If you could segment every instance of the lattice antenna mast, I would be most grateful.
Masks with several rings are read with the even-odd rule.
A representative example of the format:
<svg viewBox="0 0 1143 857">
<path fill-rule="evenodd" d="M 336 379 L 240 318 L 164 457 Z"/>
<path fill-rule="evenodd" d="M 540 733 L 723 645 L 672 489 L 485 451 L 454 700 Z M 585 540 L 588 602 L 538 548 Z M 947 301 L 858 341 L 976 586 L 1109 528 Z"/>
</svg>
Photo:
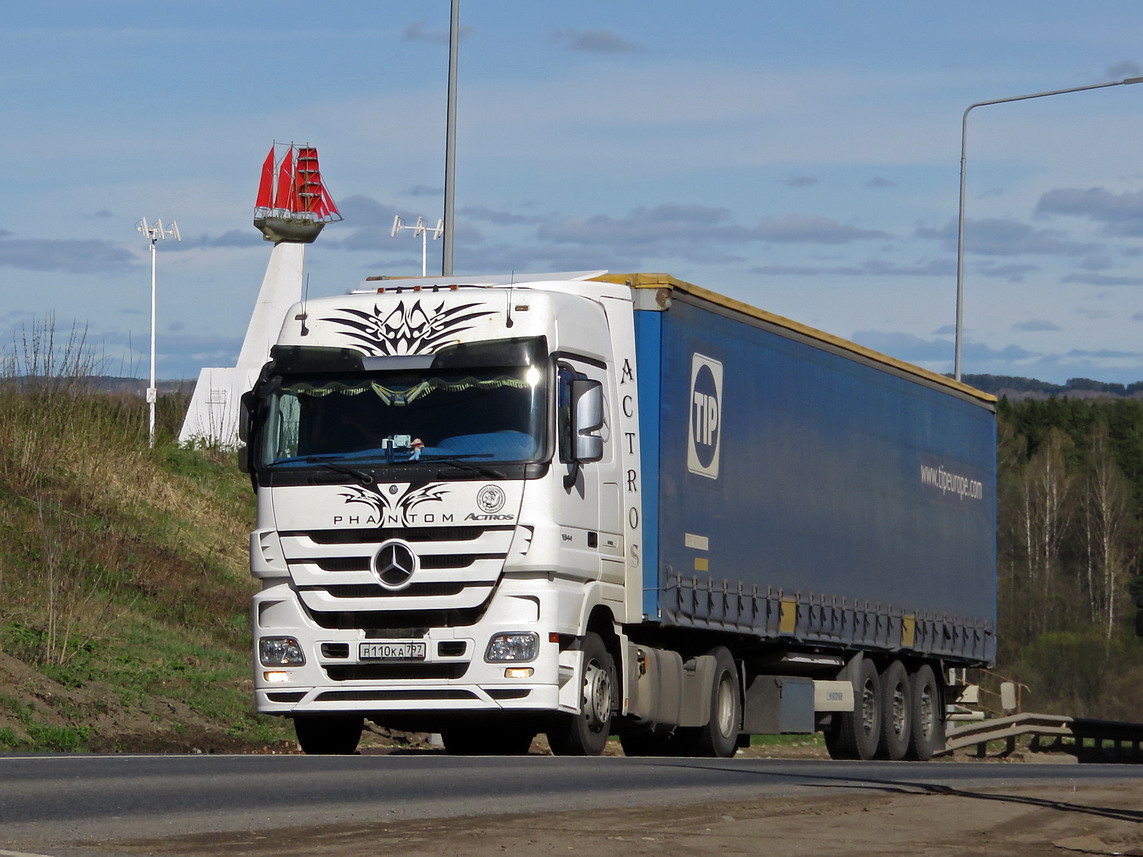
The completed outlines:
<svg viewBox="0 0 1143 857">
<path fill-rule="evenodd" d="M 155 436 L 157 390 L 156 383 L 156 248 L 158 240 L 172 237 L 181 243 L 181 236 L 177 223 L 173 220 L 166 229 L 160 219 L 152 225 L 144 218 L 137 225 L 137 230 L 147 236 L 150 245 L 151 277 L 150 304 L 150 366 L 149 385 L 146 392 L 146 401 L 148 405 L 149 447 L 154 448 Z"/>
</svg>

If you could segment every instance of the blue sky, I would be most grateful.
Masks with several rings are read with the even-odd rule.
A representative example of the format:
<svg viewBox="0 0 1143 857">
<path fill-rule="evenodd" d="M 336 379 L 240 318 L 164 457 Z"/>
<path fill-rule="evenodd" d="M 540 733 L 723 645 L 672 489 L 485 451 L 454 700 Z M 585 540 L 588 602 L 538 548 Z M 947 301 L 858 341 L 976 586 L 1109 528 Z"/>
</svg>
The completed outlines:
<svg viewBox="0 0 1143 857">
<path fill-rule="evenodd" d="M 1136 2 L 759 2 L 545 2 L 463 0 L 457 156 L 455 269 L 459 274 L 594 269 L 665 272 L 941 372 L 952 370 L 961 113 L 970 103 L 1143 75 L 1143 5 Z M 419 274 L 421 244 L 408 233 L 390 237 L 393 214 L 435 222 L 442 212 L 449 0 L 350 2 L 45 2 L 9 7 L 0 62 L 0 139 L 4 141 L 6 203 L 0 216 L 0 348 L 33 323 L 54 317 L 56 329 L 84 328 L 112 374 L 146 375 L 149 328 L 149 257 L 139 218 L 178 220 L 184 240 L 158 245 L 160 378 L 195 377 L 200 366 L 233 366 L 270 251 L 250 222 L 261 161 L 274 140 L 316 144 L 327 184 L 345 216 L 306 251 L 311 295 L 345 292 L 371 274 Z M 1030 376 L 1059 383 L 1073 376 L 1123 382 L 1143 380 L 1143 93 L 1143 84 L 979 108 L 971 113 L 968 162 L 964 372 Z"/>
</svg>

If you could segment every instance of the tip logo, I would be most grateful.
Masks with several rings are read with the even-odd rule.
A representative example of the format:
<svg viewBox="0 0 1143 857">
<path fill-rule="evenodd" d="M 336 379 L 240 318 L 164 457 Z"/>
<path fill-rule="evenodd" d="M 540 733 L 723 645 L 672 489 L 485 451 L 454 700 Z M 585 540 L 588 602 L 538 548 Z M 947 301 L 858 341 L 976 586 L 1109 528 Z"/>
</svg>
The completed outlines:
<svg viewBox="0 0 1143 857">
<path fill-rule="evenodd" d="M 719 475 L 723 370 L 721 362 L 695 352 L 692 357 L 688 429 L 688 471 L 714 479 Z"/>
</svg>

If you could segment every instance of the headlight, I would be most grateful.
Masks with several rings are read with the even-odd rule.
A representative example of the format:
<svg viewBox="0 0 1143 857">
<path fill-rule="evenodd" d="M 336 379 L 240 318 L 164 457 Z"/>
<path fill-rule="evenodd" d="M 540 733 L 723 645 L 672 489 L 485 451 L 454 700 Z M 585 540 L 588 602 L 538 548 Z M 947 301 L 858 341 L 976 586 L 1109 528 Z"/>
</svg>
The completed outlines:
<svg viewBox="0 0 1143 857">
<path fill-rule="evenodd" d="M 263 666 L 305 665 L 305 658 L 300 645 L 296 639 L 291 637 L 264 637 L 259 639 L 259 656 Z"/>
<path fill-rule="evenodd" d="M 486 662 L 525 661 L 531 661 L 536 657 L 538 642 L 538 634 L 531 632 L 496 633 L 490 640 L 484 658 Z"/>
</svg>

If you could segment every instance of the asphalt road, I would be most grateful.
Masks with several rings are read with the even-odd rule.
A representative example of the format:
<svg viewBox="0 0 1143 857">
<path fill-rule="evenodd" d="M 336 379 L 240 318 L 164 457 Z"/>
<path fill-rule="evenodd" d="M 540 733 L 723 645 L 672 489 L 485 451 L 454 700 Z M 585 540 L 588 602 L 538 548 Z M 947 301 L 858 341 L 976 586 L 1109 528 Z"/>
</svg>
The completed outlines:
<svg viewBox="0 0 1143 857">
<path fill-rule="evenodd" d="M 1038 784 L 1090 788 L 1125 781 L 1143 785 L 1143 765 L 926 763 L 856 763 L 754 759 L 729 760 L 523 757 L 476 758 L 429 754 L 337 757 L 268 756 L 0 756 L 0 857 L 14 853 L 52 854 L 101 854 L 96 845 L 102 841 L 231 832 L 278 831 L 288 827 L 329 826 L 489 814 L 754 800 L 786 796 L 851 794 L 858 792 L 968 793 L 976 789 L 1024 788 Z"/>
</svg>

